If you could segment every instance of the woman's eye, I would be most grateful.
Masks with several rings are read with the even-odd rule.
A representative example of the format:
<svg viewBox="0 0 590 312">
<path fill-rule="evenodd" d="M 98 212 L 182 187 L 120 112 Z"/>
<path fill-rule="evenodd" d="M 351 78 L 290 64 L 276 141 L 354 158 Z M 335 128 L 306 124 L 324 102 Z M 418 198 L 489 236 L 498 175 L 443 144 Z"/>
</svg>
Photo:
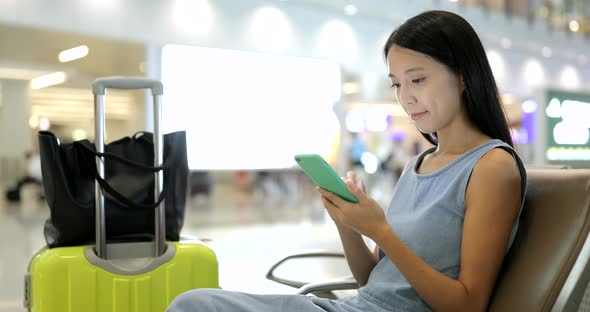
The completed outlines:
<svg viewBox="0 0 590 312">
<path fill-rule="evenodd" d="M 422 82 L 426 79 L 424 78 L 417 78 L 419 79 L 414 79 L 413 78 L 412 83 L 417 84 L 423 83 Z"/>
<path fill-rule="evenodd" d="M 391 86 L 391 88 L 398 89 L 400 86 L 400 84 L 398 83 L 392 83 Z"/>
</svg>

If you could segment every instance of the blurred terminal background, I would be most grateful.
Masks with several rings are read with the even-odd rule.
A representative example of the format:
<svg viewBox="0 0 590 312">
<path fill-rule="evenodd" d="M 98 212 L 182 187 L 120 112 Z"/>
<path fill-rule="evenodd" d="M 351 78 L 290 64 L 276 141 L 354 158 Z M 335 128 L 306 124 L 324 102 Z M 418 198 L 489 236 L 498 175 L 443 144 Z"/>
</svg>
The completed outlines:
<svg viewBox="0 0 590 312">
<path fill-rule="evenodd" d="M 220 280 L 223 288 L 251 292 L 295 292 L 290 288 L 265 280 L 266 270 L 283 255 L 306 249 L 341 250 L 336 230 L 322 206 L 311 182 L 298 170 L 292 155 L 299 153 L 317 153 L 323 155 L 341 175 L 352 169 L 364 177 L 370 194 L 385 207 L 390 199 L 402 166 L 411 157 L 430 147 L 412 124 L 390 90 L 382 48 L 390 32 L 407 18 L 429 9 L 441 9 L 456 12 L 468 20 L 480 35 L 496 79 L 517 150 L 528 165 L 561 165 L 590 168 L 590 0 L 220 0 L 0 0 L 0 250 L 0 311 L 22 311 L 22 275 L 31 256 L 44 245 L 43 222 L 49 214 L 41 189 L 19 188 L 26 179 L 40 180 L 37 131 L 52 131 L 63 144 L 86 138 L 93 141 L 93 101 L 90 87 L 95 78 L 107 76 L 141 76 L 164 81 L 163 132 L 187 130 L 191 186 L 183 233 L 209 239 L 220 260 Z M 106 142 L 129 136 L 139 130 L 153 131 L 150 93 L 110 91 L 106 101 Z"/>
</svg>

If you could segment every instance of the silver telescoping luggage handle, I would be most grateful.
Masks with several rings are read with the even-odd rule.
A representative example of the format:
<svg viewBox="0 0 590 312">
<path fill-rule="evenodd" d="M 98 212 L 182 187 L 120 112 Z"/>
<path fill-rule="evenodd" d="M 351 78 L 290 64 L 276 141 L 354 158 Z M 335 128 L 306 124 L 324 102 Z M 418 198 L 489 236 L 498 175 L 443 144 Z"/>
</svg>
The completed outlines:
<svg viewBox="0 0 590 312">
<path fill-rule="evenodd" d="M 146 89 L 152 89 L 152 95 L 154 96 L 163 94 L 163 86 L 161 82 L 157 80 L 150 79 L 139 77 L 106 77 L 104 78 L 100 78 L 95 80 L 93 84 L 93 93 L 96 95 L 105 95 L 107 89 L 121 89 L 125 90 Z"/>
<path fill-rule="evenodd" d="M 93 82 L 95 130 L 95 147 L 97 152 L 104 153 L 104 136 L 105 122 L 104 99 L 107 88 L 128 90 L 141 89 L 151 89 L 154 101 L 154 167 L 162 166 L 163 160 L 163 136 L 161 127 L 162 115 L 161 97 L 163 93 L 163 86 L 160 81 L 138 77 L 106 77 L 97 79 Z M 104 195 L 97 180 L 95 183 L 95 199 L 96 221 L 95 219 L 96 250 L 97 256 L 103 259 L 107 259 L 105 216 L 105 206 Z M 158 257 L 163 254 L 165 247 L 165 224 L 164 201 L 155 208 L 155 256 Z M 163 188 L 163 171 L 161 170 L 154 173 L 155 183 L 154 200 L 157 201 Z M 99 175 L 104 179 L 104 165 L 103 158 L 97 156 L 96 163 Z"/>
</svg>

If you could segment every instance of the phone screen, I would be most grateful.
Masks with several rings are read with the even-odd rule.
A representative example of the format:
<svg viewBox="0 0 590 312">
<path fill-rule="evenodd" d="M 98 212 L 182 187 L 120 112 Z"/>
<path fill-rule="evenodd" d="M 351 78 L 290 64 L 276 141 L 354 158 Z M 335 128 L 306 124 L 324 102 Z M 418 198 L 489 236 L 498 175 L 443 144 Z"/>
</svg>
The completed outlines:
<svg viewBox="0 0 590 312">
<path fill-rule="evenodd" d="M 336 194 L 342 198 L 350 202 L 357 203 L 358 199 L 349 191 L 345 183 L 342 179 L 334 170 L 320 155 L 314 154 L 299 154 L 294 157 L 297 163 L 314 183 L 321 188 L 327 190 Z"/>
</svg>

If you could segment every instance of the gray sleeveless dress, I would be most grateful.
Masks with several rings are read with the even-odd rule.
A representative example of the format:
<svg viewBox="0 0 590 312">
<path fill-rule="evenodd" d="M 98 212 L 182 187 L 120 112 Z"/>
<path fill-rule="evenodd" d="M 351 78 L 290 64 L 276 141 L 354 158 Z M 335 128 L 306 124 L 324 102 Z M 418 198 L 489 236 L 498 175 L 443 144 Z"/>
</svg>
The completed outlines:
<svg viewBox="0 0 590 312">
<path fill-rule="evenodd" d="M 434 152 L 434 148 L 426 151 L 410 162 L 400 177 L 392 199 L 386 210 L 386 218 L 402 241 L 427 263 L 447 276 L 457 279 L 460 268 L 461 243 L 465 205 L 464 201 L 466 188 L 474 166 L 483 155 L 494 148 L 503 148 L 513 155 L 520 170 L 522 203 L 526 192 L 526 174 L 524 166 L 518 155 L 510 146 L 499 140 L 491 140 L 465 153 L 441 169 L 431 174 L 417 174 L 416 170 L 426 154 Z M 327 311 L 331 312 L 406 311 L 431 311 L 430 307 L 417 293 L 389 258 L 380 252 L 380 260 L 371 273 L 367 284 L 359 289 L 356 296 L 335 300 L 299 295 L 258 295 L 214 289 L 199 289 L 183 293 L 172 302 L 167 311 L 172 312 L 205 311 L 259 312 L 272 311 Z M 508 247 L 511 246 L 518 227 L 518 217 L 513 225 Z"/>
</svg>

